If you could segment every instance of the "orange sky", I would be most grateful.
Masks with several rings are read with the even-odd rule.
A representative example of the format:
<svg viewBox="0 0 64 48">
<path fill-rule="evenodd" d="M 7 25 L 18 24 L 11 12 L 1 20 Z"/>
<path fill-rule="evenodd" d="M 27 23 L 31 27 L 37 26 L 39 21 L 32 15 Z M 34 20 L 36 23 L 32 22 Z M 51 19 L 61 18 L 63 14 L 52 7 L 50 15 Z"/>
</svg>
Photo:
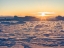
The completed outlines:
<svg viewBox="0 0 64 48">
<path fill-rule="evenodd" d="M 0 17 L 1 15 L 4 16 L 15 16 L 13 15 L 23 16 L 28 15 L 35 16 L 40 14 L 36 14 L 39 12 L 52 12 L 56 13 L 51 16 L 55 15 L 53 16 L 60 15 L 64 15 L 64 0 L 0 0 Z"/>
</svg>

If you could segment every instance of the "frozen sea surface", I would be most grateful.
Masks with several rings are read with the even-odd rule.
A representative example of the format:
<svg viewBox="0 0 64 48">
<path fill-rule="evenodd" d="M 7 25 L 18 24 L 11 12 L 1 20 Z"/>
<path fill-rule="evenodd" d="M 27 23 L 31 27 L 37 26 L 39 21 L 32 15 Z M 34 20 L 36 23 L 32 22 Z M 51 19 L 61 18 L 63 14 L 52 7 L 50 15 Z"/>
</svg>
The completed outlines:
<svg viewBox="0 0 64 48">
<path fill-rule="evenodd" d="M 0 48 L 64 48 L 64 21 L 26 21 L 26 23 L 20 24 L 1 24 L 0 22 Z"/>
</svg>

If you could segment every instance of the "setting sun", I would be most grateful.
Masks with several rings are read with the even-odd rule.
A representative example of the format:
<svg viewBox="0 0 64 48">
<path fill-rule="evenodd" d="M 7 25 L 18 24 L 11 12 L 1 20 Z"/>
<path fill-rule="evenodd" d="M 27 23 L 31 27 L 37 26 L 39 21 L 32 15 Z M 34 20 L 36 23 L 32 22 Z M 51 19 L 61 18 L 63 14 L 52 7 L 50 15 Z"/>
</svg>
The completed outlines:
<svg viewBox="0 0 64 48">
<path fill-rule="evenodd" d="M 42 14 L 41 12 L 41 16 L 45 16 L 47 15 L 43 12 Z"/>
<path fill-rule="evenodd" d="M 54 13 L 55 12 L 38 12 L 39 16 L 52 16 Z"/>
</svg>

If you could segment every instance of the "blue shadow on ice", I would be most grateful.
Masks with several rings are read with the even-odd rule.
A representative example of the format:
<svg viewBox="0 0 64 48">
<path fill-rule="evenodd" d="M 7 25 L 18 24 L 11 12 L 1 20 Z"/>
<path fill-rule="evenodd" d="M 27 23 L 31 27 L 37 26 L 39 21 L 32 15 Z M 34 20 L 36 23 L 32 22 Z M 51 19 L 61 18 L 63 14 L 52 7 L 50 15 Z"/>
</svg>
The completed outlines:
<svg viewBox="0 0 64 48">
<path fill-rule="evenodd" d="M 17 43 L 13 40 L 15 39 L 10 38 L 8 39 L 0 38 L 0 46 L 4 46 L 11 47 L 15 45 Z"/>
</svg>

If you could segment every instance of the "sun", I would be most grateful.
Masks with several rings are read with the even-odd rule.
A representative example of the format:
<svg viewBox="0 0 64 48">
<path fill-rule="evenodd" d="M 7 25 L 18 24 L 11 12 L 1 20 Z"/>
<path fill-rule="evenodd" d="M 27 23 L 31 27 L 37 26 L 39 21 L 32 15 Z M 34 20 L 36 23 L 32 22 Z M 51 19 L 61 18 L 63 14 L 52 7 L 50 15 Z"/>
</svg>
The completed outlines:
<svg viewBox="0 0 64 48">
<path fill-rule="evenodd" d="M 43 12 L 42 14 L 41 12 L 41 16 L 45 16 L 47 15 Z"/>
<path fill-rule="evenodd" d="M 39 16 L 50 16 L 54 14 L 54 12 L 39 12 L 39 14 L 38 12 Z"/>
</svg>

